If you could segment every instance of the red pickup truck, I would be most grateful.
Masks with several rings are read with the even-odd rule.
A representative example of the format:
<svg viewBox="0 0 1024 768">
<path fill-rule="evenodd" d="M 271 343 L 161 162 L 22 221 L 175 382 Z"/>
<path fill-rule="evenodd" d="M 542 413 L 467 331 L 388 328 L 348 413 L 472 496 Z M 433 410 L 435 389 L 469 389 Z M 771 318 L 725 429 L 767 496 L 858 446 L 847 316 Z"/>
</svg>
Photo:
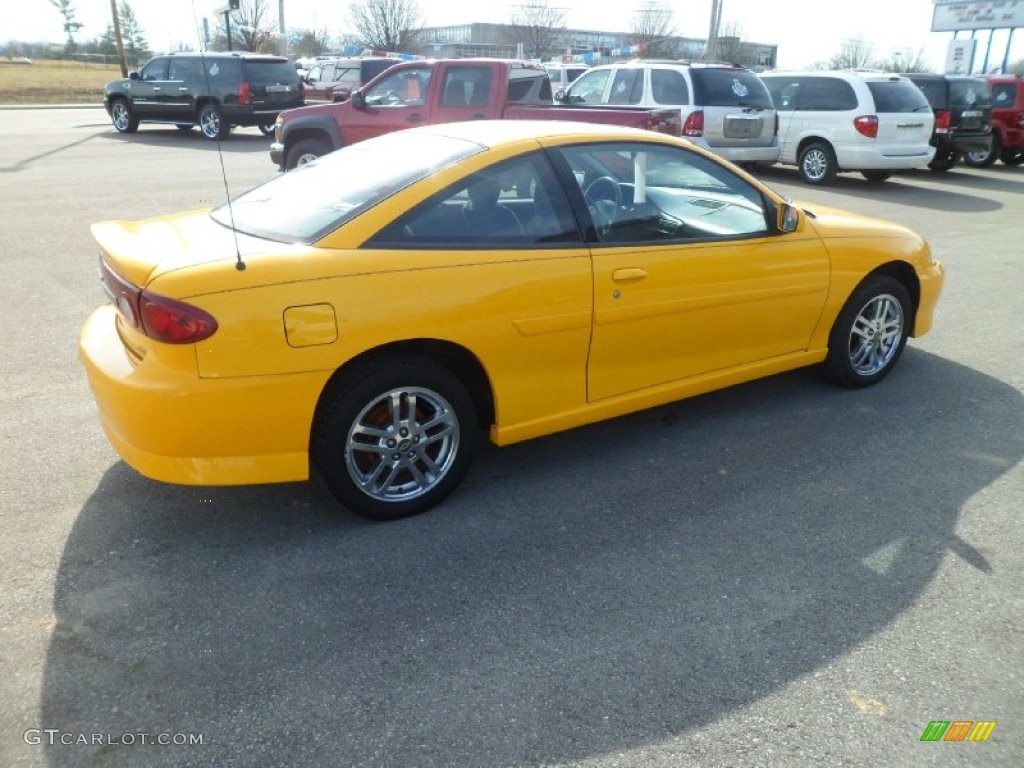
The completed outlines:
<svg viewBox="0 0 1024 768">
<path fill-rule="evenodd" d="M 541 66 L 521 61 L 476 59 L 410 61 L 394 66 L 376 77 L 346 102 L 308 106 L 285 111 L 277 118 L 274 141 L 271 146 L 271 160 L 283 170 L 295 168 L 341 147 L 385 133 L 419 125 L 481 119 L 558 119 L 622 125 L 681 135 L 681 123 L 678 109 L 606 108 L 554 104 L 547 72 Z"/>
</svg>

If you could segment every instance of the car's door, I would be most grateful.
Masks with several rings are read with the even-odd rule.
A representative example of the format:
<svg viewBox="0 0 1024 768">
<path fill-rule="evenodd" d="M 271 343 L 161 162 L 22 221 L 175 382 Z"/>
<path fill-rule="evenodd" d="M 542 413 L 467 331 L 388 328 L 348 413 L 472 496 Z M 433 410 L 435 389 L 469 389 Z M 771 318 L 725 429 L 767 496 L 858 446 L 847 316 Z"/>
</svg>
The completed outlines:
<svg viewBox="0 0 1024 768">
<path fill-rule="evenodd" d="M 687 149 L 664 145 L 617 142 L 577 146 L 556 150 L 569 166 L 563 177 L 575 179 L 577 201 L 594 222 L 592 251 L 594 268 L 594 323 L 588 367 L 588 400 L 593 401 L 805 350 L 823 307 L 829 285 L 829 264 L 825 248 L 814 232 L 777 233 L 760 191 L 726 167 Z"/>
<path fill-rule="evenodd" d="M 329 81 L 327 74 L 327 65 L 320 63 L 311 67 L 308 71 L 304 79 L 303 91 L 305 100 L 310 103 L 328 101 L 327 93 Z"/>
<path fill-rule="evenodd" d="M 198 110 L 197 98 L 206 93 L 206 89 L 200 60 L 192 57 L 177 56 L 170 58 L 167 82 L 162 88 L 161 104 L 162 117 L 169 119 L 178 119 L 185 123 L 196 117 Z"/>
<path fill-rule="evenodd" d="M 169 61 L 167 57 L 160 57 L 150 61 L 140 70 L 138 79 L 131 79 L 130 96 L 131 106 L 136 115 L 141 118 L 161 118 L 165 110 L 164 98 L 166 89 L 171 85 L 167 82 Z"/>
<path fill-rule="evenodd" d="M 363 105 L 346 113 L 342 133 L 343 141 L 348 144 L 360 141 L 390 132 L 424 124 L 430 121 L 432 100 L 430 92 L 433 79 L 433 64 L 425 63 L 423 65 L 404 67 L 397 71 L 389 70 L 371 84 L 365 91 Z"/>
</svg>

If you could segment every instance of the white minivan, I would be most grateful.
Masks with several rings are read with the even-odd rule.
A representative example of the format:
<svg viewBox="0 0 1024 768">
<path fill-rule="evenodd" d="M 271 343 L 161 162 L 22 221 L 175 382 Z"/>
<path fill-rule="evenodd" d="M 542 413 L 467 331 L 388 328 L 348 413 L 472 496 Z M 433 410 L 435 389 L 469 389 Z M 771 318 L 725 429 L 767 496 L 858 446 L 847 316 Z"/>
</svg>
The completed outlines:
<svg viewBox="0 0 1024 768">
<path fill-rule="evenodd" d="M 884 181 L 895 171 L 927 166 L 936 151 L 930 145 L 934 116 L 928 101 L 915 84 L 906 78 L 894 74 L 845 71 L 772 72 L 760 74 L 771 95 L 779 117 L 780 162 L 797 166 L 803 180 L 812 184 L 829 183 L 839 171 L 859 171 L 868 181 Z"/>
</svg>

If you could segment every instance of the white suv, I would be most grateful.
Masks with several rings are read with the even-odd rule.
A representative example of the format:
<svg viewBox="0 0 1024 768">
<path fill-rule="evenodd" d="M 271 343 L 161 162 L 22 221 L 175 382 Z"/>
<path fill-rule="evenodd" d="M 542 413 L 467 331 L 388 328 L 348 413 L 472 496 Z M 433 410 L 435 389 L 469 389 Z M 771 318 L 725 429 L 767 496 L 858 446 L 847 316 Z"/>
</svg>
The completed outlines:
<svg viewBox="0 0 1024 768">
<path fill-rule="evenodd" d="M 566 103 L 583 103 L 594 106 L 637 106 L 649 108 L 676 108 L 680 110 L 684 137 L 726 159 L 738 163 L 776 163 L 779 153 L 777 134 L 778 121 L 769 93 L 755 73 L 740 66 L 647 60 L 593 67 L 580 77 L 562 94 L 556 94 L 556 100 Z"/>
<path fill-rule="evenodd" d="M 860 171 L 868 181 L 884 181 L 895 171 L 927 166 L 936 151 L 929 145 L 935 117 L 926 98 L 913 82 L 899 75 L 845 71 L 766 72 L 760 76 L 770 92 L 779 115 L 781 152 L 779 162 L 797 166 L 803 180 L 812 184 L 829 183 L 839 171 Z"/>
</svg>

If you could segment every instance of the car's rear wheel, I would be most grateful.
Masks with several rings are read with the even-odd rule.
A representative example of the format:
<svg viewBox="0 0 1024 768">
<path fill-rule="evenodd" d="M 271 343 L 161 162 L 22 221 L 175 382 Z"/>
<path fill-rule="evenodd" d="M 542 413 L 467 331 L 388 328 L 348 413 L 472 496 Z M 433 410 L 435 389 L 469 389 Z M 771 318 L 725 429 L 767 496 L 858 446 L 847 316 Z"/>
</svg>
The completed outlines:
<svg viewBox="0 0 1024 768">
<path fill-rule="evenodd" d="M 303 166 L 329 153 L 332 149 L 325 140 L 317 138 L 299 140 L 286 153 L 286 171 Z"/>
<path fill-rule="evenodd" d="M 803 180 L 810 184 L 820 185 L 829 183 L 834 180 L 838 170 L 836 157 L 831 146 L 824 142 L 813 142 L 805 147 L 801 152 L 798 159 L 798 166 L 800 175 Z"/>
<path fill-rule="evenodd" d="M 324 393 L 315 420 L 311 442 L 312 460 L 317 473 L 340 504 L 360 516 L 376 520 L 392 520 L 420 513 L 439 503 L 455 489 L 469 467 L 480 436 L 474 403 L 465 386 L 447 369 L 424 357 L 387 355 L 359 363 L 330 384 Z"/>
<path fill-rule="evenodd" d="M 987 167 L 993 164 L 1000 154 L 1000 147 L 998 137 L 993 134 L 991 146 L 988 150 L 968 152 L 964 153 L 963 159 L 966 164 L 973 167 Z"/>
<path fill-rule="evenodd" d="M 879 170 L 867 170 L 861 172 L 863 177 L 868 181 L 873 182 L 884 182 L 892 176 L 892 172 Z"/>
<path fill-rule="evenodd" d="M 271 136 L 274 132 L 275 123 L 265 123 L 258 125 L 258 127 L 261 133 L 265 136 Z"/>
<path fill-rule="evenodd" d="M 1000 156 L 1000 160 L 1005 164 L 1011 166 L 1018 166 L 1024 163 L 1024 150 L 1020 149 L 1015 149 L 1011 150 L 1003 150 Z"/>
<path fill-rule="evenodd" d="M 958 159 L 958 153 L 952 150 L 938 150 L 933 158 L 927 166 L 933 171 L 940 172 L 945 172 L 954 167 Z"/>
<path fill-rule="evenodd" d="M 868 386 L 881 380 L 893 369 L 902 353 L 908 336 L 912 306 L 909 294 L 903 284 L 890 276 L 874 275 L 868 277 L 851 295 L 837 318 L 830 334 L 828 354 L 824 365 L 825 373 L 837 383 L 851 388 Z"/>
<path fill-rule="evenodd" d="M 139 123 L 139 119 L 133 112 L 127 103 L 124 99 L 118 99 L 111 104 L 111 114 L 112 122 L 116 130 L 121 133 L 133 133 L 137 131 Z"/>
<path fill-rule="evenodd" d="M 198 120 L 201 132 L 207 138 L 213 140 L 226 139 L 230 132 L 230 125 L 226 122 L 217 106 L 212 104 L 206 104 L 201 108 L 198 116 Z"/>
</svg>

